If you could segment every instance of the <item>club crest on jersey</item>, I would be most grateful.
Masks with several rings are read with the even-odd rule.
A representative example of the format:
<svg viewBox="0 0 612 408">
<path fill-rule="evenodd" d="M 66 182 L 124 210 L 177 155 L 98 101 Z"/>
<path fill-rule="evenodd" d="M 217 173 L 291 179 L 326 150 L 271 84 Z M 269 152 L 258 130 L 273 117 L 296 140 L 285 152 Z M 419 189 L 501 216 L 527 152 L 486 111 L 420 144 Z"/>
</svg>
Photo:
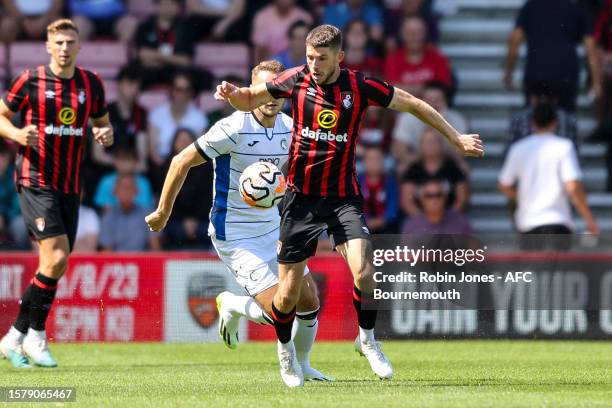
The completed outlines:
<svg viewBox="0 0 612 408">
<path fill-rule="evenodd" d="M 353 99 L 352 92 L 348 91 L 343 91 L 345 92 L 341 92 L 342 106 L 346 109 L 350 109 L 353 105 Z"/>
<path fill-rule="evenodd" d="M 86 95 L 84 91 L 85 90 L 80 90 L 80 91 L 77 98 L 79 103 L 82 104 L 84 104 L 86 101 Z"/>
<path fill-rule="evenodd" d="M 216 321 L 218 317 L 218 313 L 216 305 L 216 295 L 226 289 L 225 280 L 222 276 L 210 273 L 199 273 L 191 276 L 188 282 L 188 286 L 187 290 L 188 294 L 188 306 L 192 317 L 202 328 L 206 329 L 212 326 Z"/>
<path fill-rule="evenodd" d="M 45 224 L 45 219 L 42 217 L 40 217 L 35 219 L 35 223 L 37 228 L 39 232 L 43 232 L 45 228 L 46 222 Z"/>
<path fill-rule="evenodd" d="M 280 143 L 281 149 L 286 150 L 288 149 L 287 139 L 283 138 L 284 139 L 281 139 Z"/>
</svg>

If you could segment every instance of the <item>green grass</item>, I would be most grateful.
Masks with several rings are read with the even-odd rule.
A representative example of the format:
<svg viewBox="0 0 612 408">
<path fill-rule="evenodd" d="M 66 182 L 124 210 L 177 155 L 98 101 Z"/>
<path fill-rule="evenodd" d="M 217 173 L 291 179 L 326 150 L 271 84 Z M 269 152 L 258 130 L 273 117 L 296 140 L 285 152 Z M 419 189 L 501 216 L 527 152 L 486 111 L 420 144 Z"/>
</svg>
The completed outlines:
<svg viewBox="0 0 612 408">
<path fill-rule="evenodd" d="M 354 353 L 350 343 L 317 343 L 312 356 L 313 366 L 337 378 L 336 383 L 307 383 L 303 389 L 288 390 L 279 377 L 274 344 L 270 343 L 254 343 L 241 345 L 237 351 L 229 351 L 219 344 L 55 344 L 51 348 L 61 366 L 56 369 L 13 370 L 6 361 L 0 361 L 0 386 L 73 386 L 77 388 L 77 403 L 65 403 L 65 407 L 202 407 L 225 406 L 237 407 L 300 406 L 360 406 L 372 408 L 384 406 L 491 407 L 527 406 L 546 407 L 583 407 L 612 406 L 612 344 L 604 342 L 530 341 L 391 341 L 384 343 L 384 349 L 394 365 L 396 373 L 394 380 L 381 381 L 374 377 L 365 360 Z M 45 404 L 30 404 L 39 408 Z"/>
</svg>

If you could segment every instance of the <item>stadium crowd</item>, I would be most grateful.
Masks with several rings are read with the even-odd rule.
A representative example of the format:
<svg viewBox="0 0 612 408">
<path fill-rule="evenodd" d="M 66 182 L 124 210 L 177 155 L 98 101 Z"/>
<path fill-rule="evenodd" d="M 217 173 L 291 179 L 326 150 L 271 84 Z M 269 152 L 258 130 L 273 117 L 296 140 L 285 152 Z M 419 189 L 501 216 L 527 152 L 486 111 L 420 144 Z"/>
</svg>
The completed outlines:
<svg viewBox="0 0 612 408">
<path fill-rule="evenodd" d="M 170 159 L 232 109 L 212 102 L 210 88 L 223 78 L 238 84 L 249 84 L 248 70 L 235 70 L 210 62 L 219 56 L 214 53 L 198 55 L 199 44 L 216 44 L 220 50 L 227 44 L 241 44 L 248 49 L 246 67 L 272 57 L 288 67 L 305 63 L 305 36 L 313 25 L 327 22 L 344 30 L 345 65 L 403 88 L 427 101 L 461 132 L 470 132 L 469 120 L 452 106 L 458 83 L 450 61 L 438 47 L 440 21 L 449 10 L 447 0 L 31 0 L 4 0 L 1 7 L 0 38 L 5 45 L 4 83 L 19 73 L 11 70 L 9 46 L 22 41 L 44 41 L 46 24 L 59 16 L 70 16 L 77 24 L 86 42 L 116 43 L 127 49 L 127 64 L 103 74 L 116 143 L 108 149 L 92 143 L 84 159 L 82 207 L 75 251 L 122 251 L 208 249 L 211 243 L 206 233 L 212 193 L 212 169 L 210 163 L 192 170 L 179 196 L 167 228 L 160 234 L 151 233 L 142 219 L 155 205 Z M 370 109 L 361 129 L 358 167 L 367 221 L 374 233 L 468 233 L 472 230 L 466 212 L 470 204 L 469 164 L 452 151 L 440 135 L 409 114 L 396 114 L 380 109 Z M 525 41 L 534 49 L 548 49 L 552 52 L 528 54 L 523 87 L 526 106 L 512 118 L 507 147 L 532 133 L 530 115 L 542 100 L 555 105 L 558 135 L 569 138 L 578 146 L 575 105 L 578 88 L 578 60 L 571 56 L 577 42 L 585 45 L 590 75 L 590 95 L 594 98 L 599 125 L 592 137 L 612 143 L 612 0 L 573 2 L 569 0 L 530 0 L 520 11 L 509 41 L 506 86 L 513 88 L 511 77 L 520 43 Z M 27 249 L 30 245 L 13 186 L 12 157 L 17 147 L 0 140 L 0 249 Z M 551 5 L 561 9 L 572 24 L 560 30 L 545 14 Z M 612 171 L 612 146 L 608 150 L 608 172 Z M 84 55 L 78 64 L 94 69 Z M 570 57 L 559 55 L 564 48 Z M 612 191 L 610 176 L 607 190 Z"/>
</svg>

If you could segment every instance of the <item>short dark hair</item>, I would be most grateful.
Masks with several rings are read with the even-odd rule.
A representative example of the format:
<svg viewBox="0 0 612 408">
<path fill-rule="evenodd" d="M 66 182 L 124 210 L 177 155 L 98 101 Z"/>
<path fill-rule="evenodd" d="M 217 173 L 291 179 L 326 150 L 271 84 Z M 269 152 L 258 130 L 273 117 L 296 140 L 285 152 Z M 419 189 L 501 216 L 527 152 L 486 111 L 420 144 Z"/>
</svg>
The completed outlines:
<svg viewBox="0 0 612 408">
<path fill-rule="evenodd" d="M 341 30 L 332 25 L 326 24 L 324 25 L 319 25 L 310 31 L 306 39 L 306 44 L 316 48 L 322 47 L 329 48 L 336 50 L 341 50 L 343 41 Z"/>
<path fill-rule="evenodd" d="M 555 105 L 549 101 L 539 101 L 534 108 L 531 115 L 531 118 L 534 124 L 538 128 L 545 128 L 549 126 L 554 123 L 557 119 L 557 114 Z"/>
<path fill-rule="evenodd" d="M 433 89 L 441 91 L 444 95 L 448 103 L 450 95 L 450 90 L 448 86 L 444 83 L 439 81 L 430 81 L 425 84 L 425 90 L 429 89 Z"/>
<path fill-rule="evenodd" d="M 303 20 L 299 20 L 295 22 L 288 28 L 287 33 L 287 35 L 290 39 L 293 35 L 295 30 L 299 28 L 303 28 L 310 29 L 310 25 L 306 22 Z"/>
<path fill-rule="evenodd" d="M 117 159 L 130 159 L 136 161 L 138 161 L 138 154 L 134 148 L 127 146 L 119 146 L 115 149 L 114 153 L 114 157 Z"/>
<path fill-rule="evenodd" d="M 128 80 L 136 82 L 140 82 L 142 79 L 142 68 L 136 64 L 131 64 L 125 66 L 121 68 L 117 74 L 116 79 L 117 83 L 123 80 Z"/>
</svg>

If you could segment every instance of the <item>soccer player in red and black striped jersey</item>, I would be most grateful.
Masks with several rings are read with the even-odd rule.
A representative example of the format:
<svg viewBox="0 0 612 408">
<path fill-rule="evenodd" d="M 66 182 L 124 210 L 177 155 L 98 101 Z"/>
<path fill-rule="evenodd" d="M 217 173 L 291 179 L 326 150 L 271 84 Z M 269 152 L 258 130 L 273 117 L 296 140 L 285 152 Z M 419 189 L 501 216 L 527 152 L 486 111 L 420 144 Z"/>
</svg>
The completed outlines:
<svg viewBox="0 0 612 408">
<path fill-rule="evenodd" d="M 68 257 L 75 241 L 80 201 L 79 189 L 81 161 L 85 144 L 84 139 L 89 120 L 93 123 L 93 135 L 96 142 L 105 146 L 113 144 L 113 131 L 108 117 L 102 81 L 96 74 L 76 66 L 76 58 L 80 48 L 78 29 L 72 21 L 63 19 L 51 23 L 47 28 L 46 50 L 50 55 L 50 63 L 25 70 L 13 82 L 0 102 L 0 135 L 21 145 L 16 160 L 15 180 L 23 216 L 31 236 L 37 242 L 39 253 L 39 269 L 22 296 L 18 317 L 6 336 L 0 342 L 0 354 L 9 359 L 15 367 L 24 368 L 30 367 L 27 355 L 38 366 L 53 367 L 57 365 L 48 350 L 45 325 L 55 294 L 58 281 L 66 270 Z M 17 128 L 10 122 L 16 112 L 21 112 L 23 127 Z"/>
<path fill-rule="evenodd" d="M 216 99 L 229 101 L 236 109 L 248 111 L 275 98 L 287 98 L 291 100 L 294 123 L 292 142 L 289 151 L 287 191 L 284 197 L 278 248 L 279 286 L 272 305 L 282 377 L 288 386 L 303 386 L 303 377 L 295 358 L 295 351 L 291 339 L 291 329 L 303 273 L 307 260 L 315 253 L 317 240 L 321 232 L 327 230 L 334 247 L 345 259 L 354 277 L 353 297 L 359 325 L 359 335 L 355 342 L 356 350 L 367 358 L 373 371 L 381 378 L 390 378 L 393 373 L 391 365 L 380 349 L 373 332 L 376 316 L 372 294 L 375 288 L 371 243 L 362 208 L 362 199 L 355 171 L 355 152 L 357 137 L 363 116 L 368 106 L 380 106 L 411 113 L 444 135 L 459 152 L 467 156 L 480 156 L 484 154 L 479 135 L 461 135 L 437 112 L 428 104 L 404 91 L 379 80 L 366 77 L 361 73 L 339 68 L 343 57 L 341 31 L 333 25 L 323 25 L 313 29 L 306 38 L 307 64 L 289 69 L 270 82 L 241 89 L 225 81 L 217 87 Z"/>
</svg>

